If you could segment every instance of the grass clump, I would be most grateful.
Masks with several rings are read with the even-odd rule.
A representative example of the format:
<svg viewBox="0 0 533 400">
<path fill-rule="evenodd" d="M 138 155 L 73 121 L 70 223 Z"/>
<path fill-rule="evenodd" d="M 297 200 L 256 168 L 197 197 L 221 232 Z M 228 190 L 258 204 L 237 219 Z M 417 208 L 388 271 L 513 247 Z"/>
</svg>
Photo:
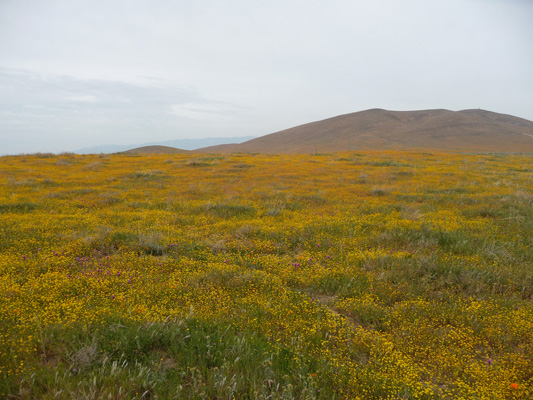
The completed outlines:
<svg viewBox="0 0 533 400">
<path fill-rule="evenodd" d="M 22 202 L 20 203 L 16 203 L 0 204 L 0 214 L 5 213 L 27 213 L 31 212 L 35 210 L 40 207 L 37 204 L 29 202 Z"/>
<path fill-rule="evenodd" d="M 263 336 L 249 332 L 240 332 L 231 325 L 221 325 L 194 319 L 189 319 L 143 324 L 133 323 L 126 320 L 109 319 L 95 326 L 72 326 L 68 329 L 58 326 L 47 327 L 42 333 L 44 350 L 37 353 L 38 368 L 35 373 L 22 379 L 25 385 L 17 386 L 8 379 L 3 381 L 0 387 L 13 393 L 19 398 L 108 398 L 120 399 L 167 398 L 200 399 L 205 398 L 283 398 L 288 395 L 293 398 L 316 398 L 318 392 L 311 373 L 297 365 L 290 350 L 273 347 Z M 255 367 L 262 364 L 261 370 Z"/>
</svg>

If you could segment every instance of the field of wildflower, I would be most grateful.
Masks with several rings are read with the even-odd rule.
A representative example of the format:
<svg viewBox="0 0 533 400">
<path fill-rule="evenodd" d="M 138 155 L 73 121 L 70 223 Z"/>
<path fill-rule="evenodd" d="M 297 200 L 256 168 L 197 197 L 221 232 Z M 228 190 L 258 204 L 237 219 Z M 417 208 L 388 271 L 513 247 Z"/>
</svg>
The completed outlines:
<svg viewBox="0 0 533 400">
<path fill-rule="evenodd" d="M 295 155 L 106 155 L 39 154 L 0 157 L 0 398 L 16 399 L 533 399 L 533 154 L 453 154 L 409 152 L 352 152 L 335 154 Z"/>
</svg>

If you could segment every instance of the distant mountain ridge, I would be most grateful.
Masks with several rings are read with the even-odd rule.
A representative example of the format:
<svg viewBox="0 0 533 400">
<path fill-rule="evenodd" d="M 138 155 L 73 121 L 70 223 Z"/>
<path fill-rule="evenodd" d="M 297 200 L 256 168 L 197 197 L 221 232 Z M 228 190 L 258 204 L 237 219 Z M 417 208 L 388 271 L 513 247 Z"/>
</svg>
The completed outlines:
<svg viewBox="0 0 533 400">
<path fill-rule="evenodd" d="M 193 150 L 202 147 L 219 145 L 231 143 L 232 144 L 240 143 L 256 138 L 253 136 L 243 136 L 241 137 L 222 137 L 210 138 L 188 139 L 179 139 L 163 141 L 150 142 L 137 144 L 117 145 L 103 145 L 88 147 L 74 151 L 74 153 L 83 154 L 114 153 L 126 151 L 135 148 L 149 146 L 162 146 L 173 147 L 185 150 Z"/>
<path fill-rule="evenodd" d="M 308 153 L 356 150 L 375 150 L 392 149 L 405 150 L 430 149 L 446 151 L 471 152 L 533 152 L 533 122 L 515 116 L 478 109 L 455 111 L 442 109 L 411 111 L 391 111 L 380 109 L 372 109 L 343 115 L 294 127 L 257 138 L 238 144 L 227 144 L 197 149 L 197 151 L 212 153 L 248 152 L 267 153 Z"/>
</svg>

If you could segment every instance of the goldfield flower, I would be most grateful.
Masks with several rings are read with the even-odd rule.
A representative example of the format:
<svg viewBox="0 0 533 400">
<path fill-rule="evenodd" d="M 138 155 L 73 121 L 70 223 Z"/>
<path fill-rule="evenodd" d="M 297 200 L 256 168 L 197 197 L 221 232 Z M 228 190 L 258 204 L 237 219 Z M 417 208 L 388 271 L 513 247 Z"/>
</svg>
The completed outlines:
<svg viewBox="0 0 533 400">
<path fill-rule="evenodd" d="M 174 323 L 179 326 L 198 321 L 237 331 L 241 342 L 230 343 L 224 335 L 214 344 L 201 334 L 206 346 L 198 360 L 209 359 L 211 369 L 183 372 L 182 388 L 197 384 L 199 393 L 214 382 L 228 390 L 235 374 L 221 375 L 243 359 L 216 357 L 216 349 L 264 345 L 265 358 L 245 369 L 265 372 L 256 387 L 274 381 L 275 369 L 289 363 L 298 385 L 291 381 L 292 395 L 310 393 L 308 398 L 416 398 L 527 398 L 532 396 L 533 313 L 531 275 L 531 220 L 532 204 L 531 154 L 459 154 L 363 151 L 334 154 L 192 156 L 188 154 L 132 156 L 123 154 L 70 156 L 70 163 L 56 163 L 63 155 L 48 157 L 33 155 L 0 158 L 0 371 L 5 380 L 0 385 L 0 397 L 30 397 L 13 392 L 34 379 L 53 386 L 56 378 L 45 376 L 53 362 L 65 364 L 65 379 L 77 379 L 81 386 L 94 372 L 89 366 L 106 358 L 91 347 L 73 350 L 74 343 L 59 343 L 55 331 L 90 333 L 100 329 L 117 334 L 123 326 L 147 327 Z M 136 355 L 142 353 L 147 371 L 179 369 L 179 354 L 171 353 L 155 335 L 152 345 L 135 344 Z M 144 392 L 157 395 L 158 386 L 143 388 L 120 395 L 140 398 Z M 63 389 L 56 387 L 32 397 L 49 397 Z M 289 398 L 288 384 L 271 398 Z M 247 334 L 255 340 L 244 345 Z"/>
</svg>

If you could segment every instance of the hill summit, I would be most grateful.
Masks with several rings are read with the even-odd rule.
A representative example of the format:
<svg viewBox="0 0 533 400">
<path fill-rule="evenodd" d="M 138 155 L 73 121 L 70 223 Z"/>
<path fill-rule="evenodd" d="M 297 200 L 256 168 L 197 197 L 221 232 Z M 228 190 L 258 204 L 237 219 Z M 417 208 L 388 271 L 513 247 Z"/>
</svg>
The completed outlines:
<svg viewBox="0 0 533 400">
<path fill-rule="evenodd" d="M 372 109 L 343 115 L 298 126 L 253 139 L 240 144 L 221 145 L 203 148 L 197 151 L 216 153 L 245 152 L 270 153 L 307 153 L 361 150 L 375 150 L 390 149 L 405 150 L 428 149 L 458 152 L 533 152 L 533 122 L 519 117 L 477 109 L 454 111 L 442 109 L 411 111 L 390 111 L 382 109 Z"/>
<path fill-rule="evenodd" d="M 125 151 L 124 153 L 141 154 L 168 154 L 185 153 L 189 153 L 189 151 L 168 146 L 153 145 L 151 146 L 145 146 L 139 147 Z"/>
</svg>

